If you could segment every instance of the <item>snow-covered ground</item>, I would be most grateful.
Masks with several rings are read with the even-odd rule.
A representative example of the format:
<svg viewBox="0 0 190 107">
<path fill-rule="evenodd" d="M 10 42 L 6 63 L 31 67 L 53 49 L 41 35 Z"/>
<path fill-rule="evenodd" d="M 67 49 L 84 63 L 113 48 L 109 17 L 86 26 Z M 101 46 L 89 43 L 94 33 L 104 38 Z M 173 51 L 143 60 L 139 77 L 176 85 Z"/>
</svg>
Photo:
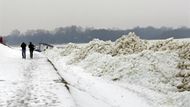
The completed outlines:
<svg viewBox="0 0 190 107">
<path fill-rule="evenodd" d="M 47 58 L 44 55 L 37 53 L 34 54 L 34 59 L 28 59 L 28 58 L 25 60 L 21 58 L 21 51 L 19 50 L 15 50 L 0 44 L 0 107 L 56 107 L 75 107 L 75 103 L 74 103 L 72 98 L 65 87 L 64 88 L 64 84 L 56 82 L 60 80 L 60 77 L 58 76 L 53 68 L 49 62 L 47 62 Z"/>
<path fill-rule="evenodd" d="M 21 51 L 18 49 L 12 49 L 0 44 L 0 107 L 90 107 L 167 107 L 190 107 L 190 75 L 189 71 L 190 59 L 190 40 L 182 39 L 177 40 L 170 38 L 166 40 L 156 40 L 150 41 L 141 39 L 131 32 L 128 36 L 123 36 L 114 42 L 108 41 L 94 40 L 86 44 L 73 44 L 59 45 L 59 46 L 41 53 L 35 52 L 34 59 L 21 59 Z"/>
<path fill-rule="evenodd" d="M 135 95 L 148 106 L 155 107 L 189 107 L 190 103 L 189 80 L 189 74 L 184 72 L 189 72 L 189 64 L 190 41 L 187 39 L 182 39 L 176 40 L 171 38 L 164 40 L 153 40 L 149 41 L 138 38 L 135 34 L 132 33 L 127 36 L 123 36 L 114 42 L 108 41 L 94 40 L 87 44 L 73 44 L 63 45 L 61 49 L 61 47 L 46 51 L 45 53 L 53 62 L 59 70 L 63 77 L 69 82 L 72 87 L 82 90 L 86 92 L 97 99 L 106 99 L 105 101 L 112 106 L 132 106 L 141 106 L 141 104 L 136 102 L 137 105 L 131 105 L 126 98 L 125 100 L 120 99 L 122 95 L 130 99 L 134 99 L 134 97 L 126 93 L 131 93 L 131 92 Z M 104 85 L 104 89 L 100 88 L 101 86 L 96 87 L 96 84 L 98 84 L 97 79 L 101 83 L 109 84 L 114 87 L 107 89 L 108 85 Z M 107 93 L 112 93 L 112 96 L 107 96 Z M 175 76 L 179 74 L 185 74 L 182 76 Z M 121 90 L 126 90 L 125 95 Z M 93 92 L 94 88 L 97 92 L 95 93 Z M 116 102 L 118 103 L 111 104 L 111 102 Z M 115 90 L 114 86 L 117 87 L 116 92 Z M 87 100 L 84 98 L 80 98 L 81 99 Z M 89 81 L 88 78 L 92 78 Z M 179 86 L 183 86 L 180 89 Z M 104 92 L 105 88 L 107 91 Z M 188 68 L 183 68 L 185 66 Z M 101 105 L 103 107 L 106 105 Z M 73 75 L 73 79 L 71 78 Z M 84 81 L 88 81 L 87 83 Z"/>
<path fill-rule="evenodd" d="M 0 91 L 0 106 L 5 107 L 90 107 L 88 106 L 97 107 L 121 107 L 132 106 L 137 107 L 140 105 L 143 107 L 150 107 L 148 103 L 145 99 L 130 91 L 122 88 L 107 81 L 105 81 L 100 78 L 93 77 L 84 72 L 81 67 L 66 65 L 61 65 L 65 63 L 63 62 L 55 63 L 58 69 L 57 72 L 53 67 L 47 60 L 45 56 L 39 53 L 34 53 L 34 59 L 25 59 L 27 60 L 21 59 L 21 52 L 17 49 L 15 50 L 0 44 L 1 56 L 0 66 L 1 70 L 0 71 Z M 61 82 L 60 75 L 67 81 L 69 89 L 66 88 L 64 83 Z M 59 72 L 60 74 L 56 73 Z"/>
</svg>

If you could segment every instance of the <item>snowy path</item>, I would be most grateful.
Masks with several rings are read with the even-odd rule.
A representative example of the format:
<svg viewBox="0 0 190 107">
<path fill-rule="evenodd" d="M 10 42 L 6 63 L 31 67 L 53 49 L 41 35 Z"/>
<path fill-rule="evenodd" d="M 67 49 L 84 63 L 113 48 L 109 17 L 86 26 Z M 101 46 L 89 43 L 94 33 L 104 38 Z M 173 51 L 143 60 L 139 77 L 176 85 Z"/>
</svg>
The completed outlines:
<svg viewBox="0 0 190 107">
<path fill-rule="evenodd" d="M 25 60 L 20 59 L 20 53 L 19 56 L 15 55 L 16 58 L 9 58 L 9 60 L 1 60 L 0 65 L 1 69 L 0 76 L 0 107 L 71 107 L 75 106 L 71 96 L 69 94 L 63 83 L 58 82 L 60 78 L 56 73 L 52 66 L 51 65 L 43 55 L 39 54 L 35 54 L 36 57 L 32 60 L 29 59 Z"/>
</svg>

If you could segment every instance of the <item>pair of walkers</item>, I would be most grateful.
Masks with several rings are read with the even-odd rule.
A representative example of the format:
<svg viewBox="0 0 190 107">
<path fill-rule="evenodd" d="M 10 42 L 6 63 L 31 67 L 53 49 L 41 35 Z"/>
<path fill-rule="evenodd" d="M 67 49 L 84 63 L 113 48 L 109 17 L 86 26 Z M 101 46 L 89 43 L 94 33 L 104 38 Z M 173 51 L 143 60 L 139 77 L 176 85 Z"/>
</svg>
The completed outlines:
<svg viewBox="0 0 190 107">
<path fill-rule="evenodd" d="M 26 45 L 27 47 L 26 43 L 23 42 L 21 45 L 22 51 L 22 58 L 25 59 L 26 59 Z M 30 57 L 32 60 L 33 56 L 33 52 L 35 48 L 35 47 L 32 43 L 31 41 L 28 46 L 30 53 Z"/>
</svg>

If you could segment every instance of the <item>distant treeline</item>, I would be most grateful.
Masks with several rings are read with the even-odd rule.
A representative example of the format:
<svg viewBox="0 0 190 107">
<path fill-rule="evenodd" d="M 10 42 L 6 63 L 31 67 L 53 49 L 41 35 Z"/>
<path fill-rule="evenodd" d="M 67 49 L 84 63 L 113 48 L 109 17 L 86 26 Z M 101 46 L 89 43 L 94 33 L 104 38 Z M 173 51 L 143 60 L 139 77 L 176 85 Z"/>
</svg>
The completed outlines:
<svg viewBox="0 0 190 107">
<path fill-rule="evenodd" d="M 159 28 L 149 27 L 141 28 L 143 27 L 136 27 L 132 29 L 123 30 L 109 29 L 100 29 L 88 28 L 84 28 L 76 26 L 71 26 L 69 27 L 59 27 L 52 31 L 42 30 L 44 29 L 33 30 L 29 30 L 24 33 L 19 32 L 21 31 L 16 30 L 12 31 L 9 35 L 5 37 L 6 43 L 10 45 L 18 45 L 22 42 L 26 42 L 27 43 L 30 41 L 36 44 L 39 43 L 44 42 L 42 43 L 56 44 L 60 44 L 72 42 L 75 43 L 85 43 L 90 41 L 95 38 L 97 38 L 101 40 L 109 40 L 114 41 L 123 35 L 127 35 L 130 32 L 135 32 L 140 38 L 145 39 L 163 39 L 171 37 L 178 38 L 190 38 L 190 28 L 184 27 L 174 29 L 172 28 L 163 27 Z"/>
</svg>

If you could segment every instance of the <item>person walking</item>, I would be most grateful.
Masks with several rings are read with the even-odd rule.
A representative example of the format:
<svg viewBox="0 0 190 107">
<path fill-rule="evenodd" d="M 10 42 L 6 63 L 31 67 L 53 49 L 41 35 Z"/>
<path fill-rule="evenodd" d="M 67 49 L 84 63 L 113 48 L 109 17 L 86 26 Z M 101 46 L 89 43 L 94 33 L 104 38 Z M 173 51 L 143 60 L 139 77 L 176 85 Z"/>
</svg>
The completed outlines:
<svg viewBox="0 0 190 107">
<path fill-rule="evenodd" d="M 22 58 L 25 59 L 26 59 L 26 45 L 23 41 L 21 45 L 22 51 Z"/>
<path fill-rule="evenodd" d="M 29 48 L 30 54 L 30 58 L 33 59 L 33 52 L 35 48 L 33 44 L 32 43 L 31 41 L 28 46 Z"/>
</svg>

